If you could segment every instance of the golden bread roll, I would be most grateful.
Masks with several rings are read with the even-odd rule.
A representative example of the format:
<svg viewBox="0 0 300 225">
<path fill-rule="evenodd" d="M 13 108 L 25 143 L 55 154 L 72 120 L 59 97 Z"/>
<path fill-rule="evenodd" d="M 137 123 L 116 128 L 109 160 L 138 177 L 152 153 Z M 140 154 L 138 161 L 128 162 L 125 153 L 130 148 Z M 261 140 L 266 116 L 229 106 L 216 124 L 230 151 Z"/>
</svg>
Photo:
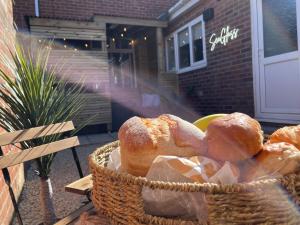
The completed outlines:
<svg viewBox="0 0 300 225">
<path fill-rule="evenodd" d="M 247 115 L 240 113 L 233 113 L 217 119 L 213 120 L 209 125 L 206 132 L 206 136 L 208 149 L 208 154 L 211 158 L 222 161 L 226 161 L 235 162 L 253 157 L 255 155 L 260 151 L 263 145 L 263 133 L 260 125 L 258 122 Z"/>
<path fill-rule="evenodd" d="M 299 150 L 300 148 L 300 125 L 296 126 L 294 126 L 284 127 L 279 129 L 272 134 L 269 138 L 268 143 L 272 143 L 285 142 L 295 145 Z"/>
<path fill-rule="evenodd" d="M 169 115 L 161 115 L 160 117 L 153 119 L 149 119 L 134 117 L 125 122 L 120 129 L 118 135 L 120 142 L 121 164 L 121 170 L 130 174 L 137 176 L 146 176 L 147 173 L 154 159 L 159 155 L 168 155 L 173 156 L 188 157 L 205 154 L 207 150 L 204 141 L 205 134 L 194 125 L 175 116 Z"/>
<path fill-rule="evenodd" d="M 265 144 L 262 151 L 256 156 L 254 162 L 250 168 L 246 171 L 245 177 L 245 181 L 250 181 L 261 178 L 266 178 L 267 176 L 271 176 L 286 175 L 294 172 L 299 168 L 300 162 L 300 152 L 294 145 L 283 142 L 278 143 Z"/>
</svg>

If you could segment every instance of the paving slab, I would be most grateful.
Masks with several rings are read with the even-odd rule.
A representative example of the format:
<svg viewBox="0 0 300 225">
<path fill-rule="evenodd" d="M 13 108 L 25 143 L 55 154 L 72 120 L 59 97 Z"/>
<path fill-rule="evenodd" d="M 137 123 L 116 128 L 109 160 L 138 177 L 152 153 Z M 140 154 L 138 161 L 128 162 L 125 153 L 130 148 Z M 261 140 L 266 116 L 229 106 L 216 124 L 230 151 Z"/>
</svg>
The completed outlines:
<svg viewBox="0 0 300 225">
<path fill-rule="evenodd" d="M 52 182 L 54 195 L 53 196 L 53 200 L 56 214 L 58 218 L 63 218 L 81 206 L 87 200 L 85 196 L 79 196 L 75 194 L 64 192 L 64 186 L 78 179 L 79 177 L 78 173 L 72 154 L 71 150 L 67 149 L 57 154 L 52 165 L 50 176 Z M 42 214 L 39 201 L 39 177 L 36 176 L 34 171 L 36 167 L 34 162 L 30 162 L 29 168 L 26 172 L 26 179 L 22 193 L 19 202 L 19 208 L 25 225 L 34 225 L 42 223 Z M 76 148 L 84 175 L 89 175 L 88 161 L 87 160 L 89 155 L 97 148 L 105 144 L 116 140 L 111 134 L 98 134 L 96 135 L 80 136 L 81 146 L 77 147 Z M 15 218 L 11 224 L 18 224 Z"/>
</svg>

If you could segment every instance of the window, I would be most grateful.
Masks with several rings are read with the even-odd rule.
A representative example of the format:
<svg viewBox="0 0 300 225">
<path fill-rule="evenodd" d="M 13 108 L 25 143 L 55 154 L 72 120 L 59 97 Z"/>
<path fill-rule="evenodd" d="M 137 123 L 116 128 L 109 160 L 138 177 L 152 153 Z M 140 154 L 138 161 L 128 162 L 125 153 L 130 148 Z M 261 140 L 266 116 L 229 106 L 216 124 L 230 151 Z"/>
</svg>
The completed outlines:
<svg viewBox="0 0 300 225">
<path fill-rule="evenodd" d="M 166 53 L 167 71 L 175 71 L 178 73 L 182 73 L 201 68 L 207 66 L 206 56 L 205 39 L 205 32 L 204 25 L 203 16 L 200 16 L 176 31 L 166 38 Z"/>
<path fill-rule="evenodd" d="M 175 54 L 174 37 L 172 36 L 168 38 L 167 39 L 166 43 L 167 49 L 167 70 L 170 71 L 175 71 L 176 69 L 175 58 Z"/>
<path fill-rule="evenodd" d="M 202 22 L 198 23 L 193 26 L 192 27 L 192 31 L 193 49 L 193 53 L 194 61 L 197 62 L 202 61 L 204 59 L 203 50 L 202 32 L 202 31 Z"/>
<path fill-rule="evenodd" d="M 297 5 L 296 0 L 287 0 L 283 1 L 273 0 L 262 0 L 263 16 L 263 24 L 264 46 L 264 53 L 265 57 L 269 57 L 278 55 L 290 52 L 297 51 L 298 49 L 297 19 Z M 274 18 L 276 18 L 276 22 L 274 22 Z"/>
<path fill-rule="evenodd" d="M 188 28 L 178 33 L 178 41 L 179 49 L 178 47 L 179 55 L 179 67 L 180 69 L 185 68 L 190 66 L 190 49 L 189 36 L 189 32 Z"/>
</svg>

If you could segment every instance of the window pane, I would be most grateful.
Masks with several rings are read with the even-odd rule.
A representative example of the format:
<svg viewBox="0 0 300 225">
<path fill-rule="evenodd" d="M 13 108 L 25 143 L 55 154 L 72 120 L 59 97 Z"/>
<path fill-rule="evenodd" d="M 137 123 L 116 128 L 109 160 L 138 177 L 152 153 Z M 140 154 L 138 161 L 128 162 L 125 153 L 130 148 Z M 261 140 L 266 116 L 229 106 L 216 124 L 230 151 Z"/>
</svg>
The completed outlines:
<svg viewBox="0 0 300 225">
<path fill-rule="evenodd" d="M 263 22 L 265 57 L 268 57 L 290 52 L 298 50 L 297 37 L 297 30 L 296 7 L 296 0 L 263 0 Z"/>
<path fill-rule="evenodd" d="M 180 68 L 190 67 L 190 50 L 189 37 L 189 33 L 188 28 L 178 33 L 178 37 L 179 53 L 179 64 Z"/>
<path fill-rule="evenodd" d="M 171 37 L 167 39 L 167 46 L 168 62 L 168 71 L 172 71 L 175 70 L 175 56 L 174 41 L 174 37 Z"/>
<path fill-rule="evenodd" d="M 202 23 L 198 23 L 192 27 L 193 43 L 193 52 L 194 62 L 200 61 L 204 59 L 203 53 L 203 49 L 202 32 Z"/>
</svg>

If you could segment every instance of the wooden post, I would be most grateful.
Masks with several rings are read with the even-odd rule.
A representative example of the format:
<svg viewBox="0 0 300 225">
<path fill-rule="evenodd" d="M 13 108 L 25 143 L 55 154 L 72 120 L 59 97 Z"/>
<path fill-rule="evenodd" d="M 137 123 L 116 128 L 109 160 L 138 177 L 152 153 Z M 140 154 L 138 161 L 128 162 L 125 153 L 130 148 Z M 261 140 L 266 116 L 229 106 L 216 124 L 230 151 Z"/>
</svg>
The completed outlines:
<svg viewBox="0 0 300 225">
<path fill-rule="evenodd" d="M 157 27 L 156 30 L 156 34 L 157 48 L 157 52 L 158 70 L 158 74 L 159 74 L 165 71 L 165 65 L 164 48 L 164 44 L 163 31 L 161 27 Z"/>
</svg>

